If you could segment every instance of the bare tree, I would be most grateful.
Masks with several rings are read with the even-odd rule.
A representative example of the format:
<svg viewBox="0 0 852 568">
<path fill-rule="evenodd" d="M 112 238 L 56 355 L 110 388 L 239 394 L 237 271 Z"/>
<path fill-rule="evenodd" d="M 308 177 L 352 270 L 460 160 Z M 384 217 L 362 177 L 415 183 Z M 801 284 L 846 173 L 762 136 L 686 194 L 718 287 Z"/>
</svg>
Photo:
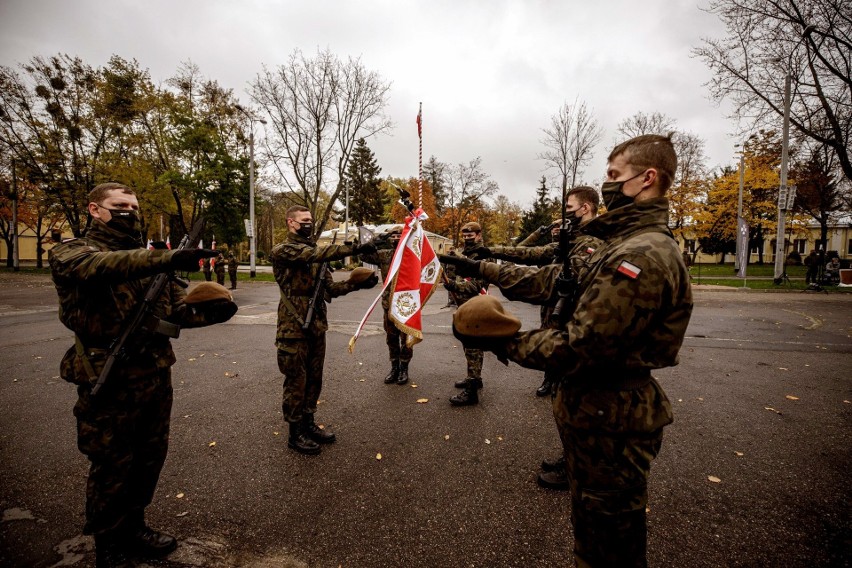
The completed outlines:
<svg viewBox="0 0 852 568">
<path fill-rule="evenodd" d="M 269 115 L 272 130 L 266 142 L 270 160 L 286 190 L 298 193 L 316 220 L 315 231 L 319 232 L 325 226 L 344 187 L 346 171 L 353 148 L 359 138 L 368 138 L 391 128 L 392 124 L 383 114 L 390 86 L 377 73 L 367 70 L 357 58 L 342 62 L 328 50 L 319 52 L 315 58 L 309 59 L 296 49 L 287 63 L 274 70 L 265 69 L 252 84 L 251 97 Z"/>
<path fill-rule="evenodd" d="M 454 245 L 458 245 L 458 237 L 461 226 L 469 221 L 478 220 L 477 213 L 484 208 L 484 198 L 494 195 L 498 190 L 498 184 L 489 177 L 481 168 L 481 158 L 477 157 L 466 164 L 460 163 L 448 169 L 445 183 L 446 199 L 442 225 L 453 240 Z"/>
<path fill-rule="evenodd" d="M 812 139 L 832 149 L 837 155 L 839 166 L 847 178 L 852 179 L 852 162 L 850 158 L 850 135 L 852 131 L 852 11 L 845 0 L 711 0 L 708 11 L 717 15 L 726 26 L 728 35 L 722 39 L 704 38 L 702 47 L 693 48 L 693 54 L 704 60 L 714 75 L 708 83 L 711 97 L 718 101 L 728 99 L 734 104 L 733 117 L 747 121 L 742 127 L 743 131 L 776 128 L 784 112 L 784 82 L 788 72 L 792 82 L 790 122 L 798 136 Z"/>
<path fill-rule="evenodd" d="M 560 179 L 563 197 L 569 187 L 574 187 L 583 173 L 583 168 L 589 164 L 594 155 L 593 150 L 602 137 L 602 129 L 585 103 L 575 99 L 574 104 L 563 103 L 556 114 L 551 117 L 551 124 L 549 128 L 542 129 L 546 136 L 542 142 L 548 149 L 539 155 L 540 159 L 545 160 L 547 167 L 557 170 Z"/>
<path fill-rule="evenodd" d="M 676 121 L 664 114 L 659 112 L 652 112 L 650 115 L 640 111 L 632 116 L 622 121 L 617 127 L 617 131 L 621 136 L 620 142 L 639 136 L 650 134 L 666 135 L 676 128 Z"/>
<path fill-rule="evenodd" d="M 696 134 L 685 132 L 678 132 L 672 137 L 678 159 L 677 168 L 673 184 L 667 194 L 669 201 L 669 225 L 676 237 L 682 237 L 685 229 L 693 224 L 697 214 L 703 207 L 703 197 L 706 193 L 706 179 L 707 175 L 705 147 L 705 141 Z"/>
</svg>

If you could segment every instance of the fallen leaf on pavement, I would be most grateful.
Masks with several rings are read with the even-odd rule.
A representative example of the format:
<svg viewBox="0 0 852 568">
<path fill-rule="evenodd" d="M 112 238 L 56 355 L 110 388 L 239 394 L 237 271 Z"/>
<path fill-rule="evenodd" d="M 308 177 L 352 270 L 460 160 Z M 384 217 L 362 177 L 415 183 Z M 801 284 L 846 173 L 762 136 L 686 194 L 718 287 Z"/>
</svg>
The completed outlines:
<svg viewBox="0 0 852 568">
<path fill-rule="evenodd" d="M 715 476 L 708 476 L 708 480 L 711 482 L 716 483 L 720 483 L 721 481 L 721 479 Z"/>
<path fill-rule="evenodd" d="M 799 400 L 799 397 L 798 397 L 791 395 L 786 395 L 786 399 L 793 400 Z"/>
<path fill-rule="evenodd" d="M 448 434 L 444 436 L 445 441 L 446 440 L 449 440 L 450 438 L 450 434 L 449 436 Z"/>
<path fill-rule="evenodd" d="M 216 446 L 216 442 L 214 441 L 213 441 L 208 444 L 209 447 L 213 447 Z"/>
<path fill-rule="evenodd" d="M 735 451 L 734 454 L 738 456 L 743 456 L 744 454 L 743 452 Z"/>
<path fill-rule="evenodd" d="M 777 369 L 785 371 L 789 370 L 788 368 L 780 367 Z"/>
<path fill-rule="evenodd" d="M 487 444 L 491 444 L 491 441 L 489 439 L 485 439 L 485 443 Z"/>
<path fill-rule="evenodd" d="M 427 398 L 419 398 L 421 399 L 417 399 L 416 402 L 421 404 L 426 403 L 428 403 L 429 399 Z"/>
<path fill-rule="evenodd" d="M 184 493 L 179 493 L 175 495 L 177 499 L 182 499 L 184 497 Z"/>
<path fill-rule="evenodd" d="M 782 413 L 776 409 L 771 407 L 765 407 L 765 410 L 771 411 L 781 415 Z"/>
<path fill-rule="evenodd" d="M 184 511 L 184 512 L 179 513 L 175 516 L 178 517 L 183 517 L 187 515 L 188 513 L 188 511 Z"/>
<path fill-rule="evenodd" d="M 381 453 L 377 453 L 376 456 L 376 460 L 380 460 L 382 459 L 382 455 Z"/>
</svg>

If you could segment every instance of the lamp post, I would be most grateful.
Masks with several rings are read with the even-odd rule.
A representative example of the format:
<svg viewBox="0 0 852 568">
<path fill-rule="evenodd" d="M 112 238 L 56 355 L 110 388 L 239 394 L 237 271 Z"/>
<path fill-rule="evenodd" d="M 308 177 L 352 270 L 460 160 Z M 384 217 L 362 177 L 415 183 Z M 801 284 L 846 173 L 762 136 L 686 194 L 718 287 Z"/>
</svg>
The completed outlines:
<svg viewBox="0 0 852 568">
<path fill-rule="evenodd" d="M 792 206 L 793 200 L 788 193 L 787 180 L 789 155 L 789 130 L 791 99 L 791 77 L 792 56 L 802 41 L 806 39 L 815 28 L 811 25 L 807 25 L 803 31 L 802 35 L 790 51 L 787 62 L 784 87 L 784 98 L 780 184 L 778 200 L 778 224 L 777 228 L 774 273 L 774 284 L 781 284 L 786 276 L 784 268 L 785 236 L 785 229 L 786 213 Z"/>
<path fill-rule="evenodd" d="M 256 235 L 257 233 L 255 225 L 255 195 L 254 172 L 254 140 L 253 125 L 255 121 L 264 124 L 268 123 L 263 119 L 256 118 L 252 115 L 243 107 L 235 104 L 235 108 L 241 112 L 249 119 L 250 125 L 250 136 L 249 193 L 249 229 L 250 234 L 248 235 L 250 246 L 250 278 L 256 278 Z"/>
</svg>

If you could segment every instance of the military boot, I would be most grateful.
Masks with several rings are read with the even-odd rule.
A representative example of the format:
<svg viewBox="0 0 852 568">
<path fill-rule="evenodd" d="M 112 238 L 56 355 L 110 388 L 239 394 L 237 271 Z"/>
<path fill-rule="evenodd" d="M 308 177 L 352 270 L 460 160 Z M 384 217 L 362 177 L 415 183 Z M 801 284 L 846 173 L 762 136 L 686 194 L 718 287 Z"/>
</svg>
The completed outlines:
<svg viewBox="0 0 852 568">
<path fill-rule="evenodd" d="M 178 547 L 176 538 L 168 534 L 152 529 L 144 521 L 144 510 L 136 510 L 129 514 L 124 528 L 126 548 L 132 555 L 147 558 L 157 558 L 165 556 L 174 551 Z"/>
<path fill-rule="evenodd" d="M 304 414 L 302 424 L 304 433 L 314 442 L 321 444 L 326 444 L 336 442 L 336 435 L 329 431 L 320 428 L 316 425 L 313 412 Z"/>
<path fill-rule="evenodd" d="M 288 446 L 300 453 L 311 455 L 319 454 L 321 450 L 320 446 L 310 438 L 304 430 L 301 422 L 293 422 L 289 424 L 289 433 Z"/>
<path fill-rule="evenodd" d="M 551 394 L 551 383 L 548 377 L 545 377 L 540 387 L 537 388 L 535 392 L 536 396 L 542 397 L 547 396 Z"/>
<path fill-rule="evenodd" d="M 471 379 L 470 377 L 466 377 L 466 378 L 455 382 L 454 385 L 455 388 L 463 389 L 467 387 Z"/>
<path fill-rule="evenodd" d="M 409 379 L 408 369 L 409 365 L 409 362 L 401 362 L 399 366 L 399 375 L 396 384 L 401 385 L 408 383 Z"/>
<path fill-rule="evenodd" d="M 553 469 L 539 473 L 537 479 L 538 485 L 544 488 L 560 491 L 570 490 L 570 484 L 567 473 L 566 463 L 564 459 L 556 460 L 552 463 Z M 542 462 L 543 470 L 545 464 Z"/>
<path fill-rule="evenodd" d="M 389 374 L 385 377 L 384 382 L 386 384 L 392 384 L 397 382 L 399 378 L 400 368 L 399 362 L 396 360 L 392 360 L 392 368 Z"/>
<path fill-rule="evenodd" d="M 124 542 L 114 534 L 95 535 L 96 568 L 132 568 L 133 564 L 130 559 Z"/>
<path fill-rule="evenodd" d="M 450 403 L 454 406 L 460 406 L 475 405 L 479 403 L 478 394 L 478 390 L 482 388 L 482 380 L 471 378 L 462 392 L 450 398 Z"/>
</svg>

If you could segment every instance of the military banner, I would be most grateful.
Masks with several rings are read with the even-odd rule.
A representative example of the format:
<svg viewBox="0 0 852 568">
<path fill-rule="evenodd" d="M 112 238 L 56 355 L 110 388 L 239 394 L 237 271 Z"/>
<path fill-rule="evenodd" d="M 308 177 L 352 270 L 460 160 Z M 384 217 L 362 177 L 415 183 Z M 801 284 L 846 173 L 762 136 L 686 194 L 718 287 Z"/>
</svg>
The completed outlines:
<svg viewBox="0 0 852 568">
<path fill-rule="evenodd" d="M 349 343 L 349 352 L 353 353 L 355 344 L 367 320 L 387 287 L 391 288 L 391 301 L 389 316 L 398 329 L 407 334 L 406 342 L 410 346 L 422 341 L 422 330 L 421 311 L 433 292 L 441 273 L 440 263 L 420 223 L 429 217 L 418 207 L 406 220 L 400 240 L 395 251 L 381 290 L 366 312 Z"/>
</svg>

